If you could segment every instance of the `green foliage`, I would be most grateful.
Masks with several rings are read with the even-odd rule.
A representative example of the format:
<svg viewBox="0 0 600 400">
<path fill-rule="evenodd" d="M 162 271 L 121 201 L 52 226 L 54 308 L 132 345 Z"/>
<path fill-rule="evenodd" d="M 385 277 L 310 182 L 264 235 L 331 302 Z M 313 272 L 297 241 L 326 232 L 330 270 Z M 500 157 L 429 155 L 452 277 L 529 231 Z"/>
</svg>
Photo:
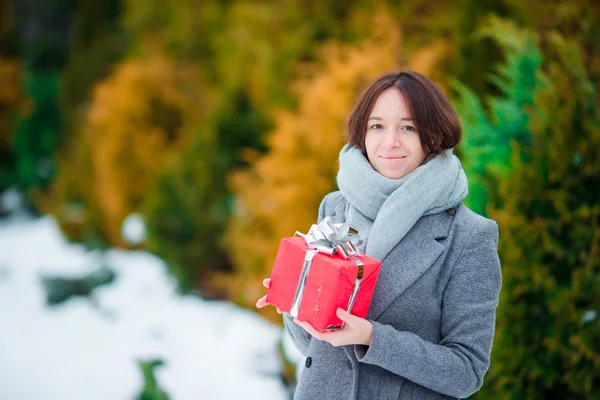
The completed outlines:
<svg viewBox="0 0 600 400">
<path fill-rule="evenodd" d="M 156 367 L 162 366 L 165 363 L 161 360 L 140 361 L 137 362 L 142 372 L 144 379 L 144 388 L 137 400 L 169 400 L 169 396 L 160 388 L 154 375 L 154 371 Z"/>
<path fill-rule="evenodd" d="M 76 132 L 78 119 L 82 110 L 91 100 L 93 87 L 110 73 L 110 68 L 124 57 L 130 41 L 118 22 L 122 12 L 122 5 L 120 0 L 108 0 L 100 2 L 80 2 L 73 16 L 72 30 L 67 63 L 61 74 L 60 112 L 64 116 L 65 124 L 63 131 L 67 140 Z"/>
<path fill-rule="evenodd" d="M 516 7 L 509 5 L 506 0 L 492 0 L 470 1 L 463 1 L 461 11 L 457 17 L 460 21 L 456 28 L 456 41 L 457 50 L 449 60 L 448 71 L 449 75 L 456 76 L 462 83 L 471 88 L 478 95 L 496 93 L 496 89 L 487 78 L 497 63 L 501 61 L 502 50 L 491 37 L 477 34 L 481 27 L 490 16 L 496 16 L 501 17 L 514 16 Z"/>
<path fill-rule="evenodd" d="M 501 232 L 500 253 L 504 278 L 497 322 L 497 331 L 491 367 L 482 390 L 475 398 L 538 399 L 597 399 L 600 395 L 600 320 L 597 315 L 600 302 L 600 143 L 600 110 L 597 93 L 598 77 L 589 73 L 600 62 L 597 53 L 590 53 L 586 41 L 575 40 L 555 31 L 549 33 L 541 43 L 539 36 L 510 24 L 494 21 L 487 33 L 493 33 L 508 54 L 502 71 L 513 71 L 512 89 L 504 92 L 504 101 L 490 101 L 490 115 L 514 115 L 506 124 L 505 135 L 512 137 L 510 158 L 504 161 L 511 164 L 510 173 L 502 169 L 473 170 L 489 175 L 497 186 L 488 202 L 489 215 L 498 222 Z M 532 79 L 513 72 L 525 71 L 537 64 Z M 506 86 L 507 81 L 495 78 L 496 82 Z M 484 153 L 494 161 L 492 152 Z M 507 149 L 500 149 L 503 158 Z M 495 123 L 487 119 L 488 127 Z"/>
<path fill-rule="evenodd" d="M 476 94 L 462 83 L 454 80 L 452 85 L 458 94 L 455 105 L 463 124 L 465 134 L 460 147 L 464 158 L 464 167 L 469 177 L 469 195 L 466 202 L 475 212 L 485 215 L 489 194 L 497 185 L 497 177 L 506 178 L 512 169 L 510 161 L 514 144 L 530 145 L 531 139 L 528 127 L 529 119 L 526 111 L 528 106 L 533 104 L 533 92 L 545 85 L 537 73 L 542 61 L 542 56 L 533 34 L 525 31 L 518 31 L 512 23 L 496 18 L 491 18 L 487 27 L 481 30 L 478 35 L 494 39 L 506 54 L 505 62 L 497 68 L 497 72 L 490 79 L 498 89 L 500 96 L 490 98 L 486 107 Z"/>
<path fill-rule="evenodd" d="M 59 110 L 61 118 L 61 140 L 60 147 L 56 153 L 57 174 L 47 195 L 37 199 L 36 204 L 43 212 L 52 213 L 57 218 L 63 232 L 72 240 L 82 241 L 89 247 L 106 247 L 110 242 L 111 233 L 102 227 L 106 217 L 98 209 L 98 197 L 92 192 L 94 167 L 84 132 L 90 123 L 85 118 L 92 100 L 93 89 L 112 72 L 113 64 L 122 59 L 128 47 L 127 37 L 120 25 L 119 20 L 122 6 L 120 0 L 110 0 L 101 2 L 79 2 L 73 16 L 72 29 L 66 64 L 60 75 Z"/>
<path fill-rule="evenodd" d="M 151 190 L 144 207 L 148 232 L 148 248 L 168 261 L 169 269 L 178 281 L 180 288 L 184 290 L 191 289 L 207 271 L 222 269 L 228 264 L 224 254 L 220 249 L 219 243 L 225 221 L 229 211 L 224 196 L 222 177 L 225 172 L 222 168 L 208 167 L 217 165 L 214 142 L 207 135 L 196 134 L 193 139 L 194 143 L 173 161 L 157 179 Z"/>
<path fill-rule="evenodd" d="M 13 8 L 11 2 L 2 2 L 0 6 L 0 122 L 0 191 L 15 183 L 13 140 L 19 114 L 23 110 L 24 96 L 20 83 L 20 77 L 22 66 L 19 57 L 19 48 L 15 35 L 13 16 Z"/>
<path fill-rule="evenodd" d="M 213 113 L 214 122 L 192 131 L 188 146 L 172 158 L 170 165 L 164 170 L 148 193 L 143 207 L 148 229 L 148 248 L 168 261 L 170 270 L 177 279 L 182 289 L 189 289 L 202 283 L 202 278 L 212 271 L 231 270 L 230 262 L 221 244 L 225 226 L 231 210 L 231 195 L 224 178 L 231 169 L 247 165 L 238 157 L 239 147 L 265 148 L 259 143 L 263 130 L 269 126 L 266 118 L 250 106 L 247 93 L 236 93 L 225 99 L 225 105 L 216 107 L 218 111 Z"/>
<path fill-rule="evenodd" d="M 95 289 L 100 286 L 112 283 L 116 277 L 116 273 L 111 269 L 107 267 L 103 267 L 83 276 L 75 277 L 64 277 L 56 275 L 49 275 L 45 274 L 40 277 L 41 282 L 46 292 L 46 304 L 52 306 L 60 304 L 75 296 L 90 296 Z"/>
<path fill-rule="evenodd" d="M 46 187 L 55 175 L 54 154 L 57 148 L 60 129 L 60 116 L 57 103 L 58 74 L 53 72 L 39 72 L 29 71 L 25 76 L 25 84 L 32 101 L 32 109 L 27 117 L 21 120 L 15 133 L 13 150 L 16 163 L 16 184 L 25 191 L 34 188 Z"/>
<path fill-rule="evenodd" d="M 17 59 L 11 58 L 2 59 L 2 51 L 0 48 L 0 81 L 4 85 L 0 90 L 0 191 L 14 184 L 16 180 L 14 169 L 14 153 L 13 149 L 14 131 L 17 124 L 19 112 L 24 101 L 22 92 L 19 83 L 19 78 L 21 65 Z"/>
<path fill-rule="evenodd" d="M 29 196 L 31 200 L 48 187 L 55 174 L 55 153 L 59 146 L 61 127 L 61 117 L 58 106 L 59 71 L 65 64 L 70 17 L 75 3 L 71 0 L 55 0 L 44 3 L 44 7 L 29 7 L 18 2 L 14 3 L 15 22 L 21 34 L 22 45 L 20 49 L 25 67 L 23 78 L 24 91 L 28 94 L 31 103 L 29 109 L 22 115 L 14 134 L 11 158 L 13 163 L 4 170 L 4 183 L 16 185 Z"/>
<path fill-rule="evenodd" d="M 76 0 L 45 0 L 30 3 L 14 2 L 16 22 L 19 28 L 22 44 L 21 52 L 28 69 L 35 71 L 57 72 L 64 67 L 67 57 L 69 35 L 72 16 L 76 6 Z"/>
</svg>

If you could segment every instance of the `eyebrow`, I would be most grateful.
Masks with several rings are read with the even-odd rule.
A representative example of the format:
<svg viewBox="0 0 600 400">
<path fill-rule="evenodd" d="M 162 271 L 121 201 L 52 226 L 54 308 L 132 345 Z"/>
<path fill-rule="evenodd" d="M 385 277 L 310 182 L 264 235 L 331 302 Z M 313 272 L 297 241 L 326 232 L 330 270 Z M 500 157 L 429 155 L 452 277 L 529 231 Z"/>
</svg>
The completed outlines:
<svg viewBox="0 0 600 400">
<path fill-rule="evenodd" d="M 375 116 L 371 117 L 367 120 L 378 120 L 383 121 L 383 118 L 377 117 L 378 116 Z M 414 118 L 402 118 L 399 120 L 406 121 L 414 121 Z"/>
</svg>

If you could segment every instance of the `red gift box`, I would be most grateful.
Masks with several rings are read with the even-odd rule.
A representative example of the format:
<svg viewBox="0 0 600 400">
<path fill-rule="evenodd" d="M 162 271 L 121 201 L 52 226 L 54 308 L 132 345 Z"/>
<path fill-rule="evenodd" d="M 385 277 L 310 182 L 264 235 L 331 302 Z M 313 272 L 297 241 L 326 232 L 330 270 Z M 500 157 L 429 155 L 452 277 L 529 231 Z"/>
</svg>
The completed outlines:
<svg viewBox="0 0 600 400">
<path fill-rule="evenodd" d="M 267 302 L 275 306 L 286 313 L 294 315 L 291 311 L 295 298 L 302 298 L 298 303 L 297 318 L 303 322 L 308 322 L 316 329 L 322 332 L 342 327 L 342 322 L 336 315 L 337 308 L 348 309 L 350 299 L 355 289 L 358 273 L 358 264 L 363 264 L 363 275 L 350 311 L 354 315 L 362 318 L 366 317 L 380 270 L 381 262 L 366 255 L 354 255 L 347 258 L 338 253 L 333 255 L 319 252 L 310 248 L 303 237 L 287 237 L 282 239 L 275 260 L 271 276 L 271 281 L 267 296 Z M 303 290 L 296 296 L 307 253 L 309 258 L 313 256 L 308 269 Z"/>
</svg>

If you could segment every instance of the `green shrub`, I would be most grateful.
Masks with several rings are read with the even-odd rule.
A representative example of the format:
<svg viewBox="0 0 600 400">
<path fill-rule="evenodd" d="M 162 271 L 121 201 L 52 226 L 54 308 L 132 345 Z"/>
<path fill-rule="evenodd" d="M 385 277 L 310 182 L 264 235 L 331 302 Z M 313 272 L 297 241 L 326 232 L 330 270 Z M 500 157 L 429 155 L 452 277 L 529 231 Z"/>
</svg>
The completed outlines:
<svg viewBox="0 0 600 400">
<path fill-rule="evenodd" d="M 600 111 L 597 92 L 598 75 L 592 73 L 600 60 L 597 52 L 591 52 L 592 36 L 579 35 L 572 37 L 552 31 L 541 39 L 539 35 L 495 19 L 485 33 L 497 39 L 506 52 L 506 60 L 496 81 L 504 96 L 489 102 L 489 114 L 484 113 L 475 96 L 463 96 L 464 103 L 470 105 L 470 132 L 475 131 L 478 136 L 467 137 L 466 162 L 478 184 L 489 185 L 487 201 L 479 199 L 478 208 L 487 210 L 490 217 L 497 221 L 500 229 L 499 251 L 503 270 L 503 281 L 491 367 L 484 386 L 475 398 L 530 399 L 597 399 L 600 395 L 600 320 L 597 316 L 600 300 L 600 153 Z"/>
</svg>

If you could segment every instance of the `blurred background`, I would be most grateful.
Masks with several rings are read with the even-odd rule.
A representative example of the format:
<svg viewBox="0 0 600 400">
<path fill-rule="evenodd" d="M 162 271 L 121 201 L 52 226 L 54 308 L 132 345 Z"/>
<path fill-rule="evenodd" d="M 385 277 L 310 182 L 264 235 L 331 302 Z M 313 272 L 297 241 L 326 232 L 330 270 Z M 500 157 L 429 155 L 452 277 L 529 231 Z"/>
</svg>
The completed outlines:
<svg viewBox="0 0 600 400">
<path fill-rule="evenodd" d="M 261 280 L 269 275 L 280 238 L 310 228 L 323 195 L 336 189 L 337 155 L 344 142 L 344 123 L 361 89 L 382 72 L 411 68 L 430 76 L 449 95 L 466 129 L 458 152 L 470 181 L 467 206 L 499 223 L 503 282 L 491 368 L 476 399 L 600 399 L 600 143 L 600 5 L 597 1 L 437 0 L 372 1 L 360 0 L 182 0 L 178 1 L 140 0 L 0 0 L 0 399 L 178 399 L 291 398 L 301 358 L 282 331 L 281 318 L 271 307 L 257 311 L 253 305 L 265 292 Z"/>
</svg>

